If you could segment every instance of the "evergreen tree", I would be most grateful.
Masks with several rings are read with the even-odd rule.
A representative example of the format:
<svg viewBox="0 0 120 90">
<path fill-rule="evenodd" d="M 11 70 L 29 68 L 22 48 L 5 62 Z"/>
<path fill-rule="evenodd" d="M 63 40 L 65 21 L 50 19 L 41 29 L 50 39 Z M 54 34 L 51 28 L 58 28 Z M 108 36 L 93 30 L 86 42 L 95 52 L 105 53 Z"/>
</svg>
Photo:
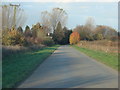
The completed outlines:
<svg viewBox="0 0 120 90">
<path fill-rule="evenodd" d="M 24 34 L 25 34 L 25 37 L 31 37 L 31 31 L 29 26 L 26 26 Z"/>
<path fill-rule="evenodd" d="M 61 41 L 64 37 L 64 33 L 60 22 L 59 21 L 55 30 L 54 29 L 53 38 L 54 42 L 58 44 L 61 44 Z"/>
<path fill-rule="evenodd" d="M 64 32 L 64 36 L 61 42 L 61 44 L 69 44 L 69 39 L 70 35 L 72 32 L 72 30 L 68 30 L 65 26 L 63 29 Z"/>
<path fill-rule="evenodd" d="M 17 29 L 19 33 L 20 32 L 22 35 L 23 31 L 23 30 L 21 26 L 20 25 Z"/>
</svg>

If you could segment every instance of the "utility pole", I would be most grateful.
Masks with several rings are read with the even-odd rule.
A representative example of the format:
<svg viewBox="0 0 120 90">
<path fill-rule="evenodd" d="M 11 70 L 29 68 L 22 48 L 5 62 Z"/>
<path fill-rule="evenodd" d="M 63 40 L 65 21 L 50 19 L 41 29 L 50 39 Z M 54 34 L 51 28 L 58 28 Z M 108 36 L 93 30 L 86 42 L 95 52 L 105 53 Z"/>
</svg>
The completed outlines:
<svg viewBox="0 0 120 90">
<path fill-rule="evenodd" d="M 13 15 L 14 22 L 13 26 L 15 29 L 16 25 L 16 8 L 20 6 L 20 3 L 19 5 L 15 5 L 11 4 L 9 5 L 14 7 L 14 17 Z"/>
</svg>

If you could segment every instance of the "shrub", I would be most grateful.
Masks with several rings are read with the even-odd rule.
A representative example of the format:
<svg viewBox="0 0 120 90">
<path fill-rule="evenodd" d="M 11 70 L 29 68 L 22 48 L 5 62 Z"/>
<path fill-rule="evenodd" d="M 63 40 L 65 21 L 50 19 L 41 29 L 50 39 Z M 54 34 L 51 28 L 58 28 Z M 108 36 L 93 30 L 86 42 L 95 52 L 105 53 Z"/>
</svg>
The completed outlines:
<svg viewBox="0 0 120 90">
<path fill-rule="evenodd" d="M 41 23 L 37 23 L 37 24 L 32 26 L 31 30 L 32 32 L 32 36 L 34 40 L 33 43 L 36 44 L 41 44 L 44 40 L 46 38 L 46 34 L 44 29 L 43 28 L 40 24 Z"/>
<path fill-rule="evenodd" d="M 3 45 L 24 45 L 25 41 L 25 39 L 23 35 L 24 34 L 22 34 L 15 29 L 13 28 L 10 30 L 6 31 L 6 33 L 4 33 L 2 38 L 3 42 L 2 41 Z"/>
<path fill-rule="evenodd" d="M 112 41 L 117 41 L 118 40 L 118 36 L 114 36 L 109 39 Z"/>
<path fill-rule="evenodd" d="M 54 45 L 54 41 L 50 38 L 46 38 L 43 42 L 43 44 L 47 46 L 51 46 Z"/>
<path fill-rule="evenodd" d="M 77 44 L 80 40 L 80 36 L 78 32 L 73 32 L 70 36 L 70 40 L 69 38 L 70 44 Z"/>
<path fill-rule="evenodd" d="M 103 39 L 103 35 L 98 33 L 99 34 L 94 34 L 93 36 L 94 40 L 102 40 Z"/>
</svg>

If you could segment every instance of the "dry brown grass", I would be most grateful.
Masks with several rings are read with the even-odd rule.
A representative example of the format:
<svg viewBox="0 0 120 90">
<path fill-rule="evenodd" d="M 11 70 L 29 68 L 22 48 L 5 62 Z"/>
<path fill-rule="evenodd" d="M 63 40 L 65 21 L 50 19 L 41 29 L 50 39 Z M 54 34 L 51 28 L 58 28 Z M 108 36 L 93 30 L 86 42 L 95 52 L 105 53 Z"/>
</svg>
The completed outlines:
<svg viewBox="0 0 120 90">
<path fill-rule="evenodd" d="M 41 49 L 46 46 L 43 45 L 36 45 L 27 47 L 19 46 L 2 46 L 2 56 L 3 58 L 8 56 L 11 55 L 18 54 L 24 52 L 26 52 L 32 50 L 34 50 Z"/>
<path fill-rule="evenodd" d="M 112 41 L 104 40 L 100 40 L 98 41 L 80 41 L 80 43 L 78 43 L 78 46 L 85 48 L 88 48 L 94 50 L 98 50 L 103 51 L 109 53 L 113 53 L 117 54 L 118 52 L 118 41 Z"/>
</svg>

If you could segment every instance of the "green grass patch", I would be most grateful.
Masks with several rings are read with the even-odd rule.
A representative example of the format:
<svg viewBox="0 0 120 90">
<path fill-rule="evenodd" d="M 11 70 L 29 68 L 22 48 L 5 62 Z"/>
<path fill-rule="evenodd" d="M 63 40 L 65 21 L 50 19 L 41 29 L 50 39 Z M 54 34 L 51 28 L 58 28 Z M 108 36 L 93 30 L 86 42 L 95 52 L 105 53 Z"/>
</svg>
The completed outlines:
<svg viewBox="0 0 120 90">
<path fill-rule="evenodd" d="M 25 79 L 36 67 L 50 55 L 51 55 L 53 51 L 59 47 L 59 45 L 54 45 L 56 46 L 48 47 L 44 48 L 40 50 L 32 51 L 27 52 L 18 54 L 16 55 L 14 55 L 7 57 L 4 58 L 2 64 L 2 73 L 3 71 L 2 75 L 3 75 L 2 79 L 3 83 L 2 81 L 2 87 L 5 88 L 10 88 L 15 86 L 15 84 Z"/>
<path fill-rule="evenodd" d="M 91 50 L 87 48 L 82 48 L 75 45 L 71 46 L 73 47 L 80 51 L 93 58 L 111 67 L 114 69 L 118 70 L 118 55 L 115 55 L 108 53 L 100 51 Z M 120 69 L 119 68 L 119 70 L 120 70 Z"/>
</svg>

